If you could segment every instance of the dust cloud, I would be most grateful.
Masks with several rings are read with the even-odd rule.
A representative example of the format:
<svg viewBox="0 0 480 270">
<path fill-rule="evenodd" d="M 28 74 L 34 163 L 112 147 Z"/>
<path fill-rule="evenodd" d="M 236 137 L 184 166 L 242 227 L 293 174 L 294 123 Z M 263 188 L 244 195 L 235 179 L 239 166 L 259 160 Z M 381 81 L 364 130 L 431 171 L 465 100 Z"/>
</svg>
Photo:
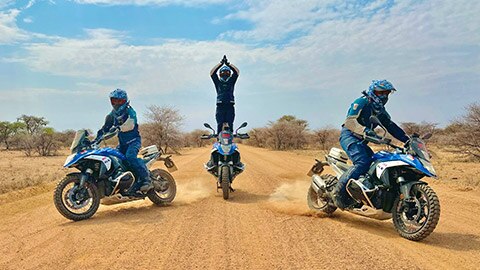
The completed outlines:
<svg viewBox="0 0 480 270">
<path fill-rule="evenodd" d="M 199 178 L 185 183 L 181 183 L 177 185 L 177 195 L 173 203 L 180 205 L 191 204 L 206 198 L 210 196 L 215 192 L 214 188 L 215 188 L 214 184 L 212 185 L 211 181 L 207 181 L 207 179 Z"/>
<path fill-rule="evenodd" d="M 266 207 L 271 210 L 277 212 L 290 215 L 311 216 L 315 214 L 314 212 L 309 209 L 307 203 L 306 198 L 308 189 L 311 182 L 303 180 L 304 181 L 297 181 L 290 183 L 284 183 L 277 187 L 274 191 L 270 196 L 268 202 L 266 203 Z"/>
</svg>

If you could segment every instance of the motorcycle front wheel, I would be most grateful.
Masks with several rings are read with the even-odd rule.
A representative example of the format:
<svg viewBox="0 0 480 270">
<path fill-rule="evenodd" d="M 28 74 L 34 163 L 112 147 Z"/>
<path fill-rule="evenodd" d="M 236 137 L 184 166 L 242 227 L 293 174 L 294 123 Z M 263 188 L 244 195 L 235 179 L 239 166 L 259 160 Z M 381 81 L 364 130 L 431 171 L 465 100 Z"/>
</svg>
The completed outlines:
<svg viewBox="0 0 480 270">
<path fill-rule="evenodd" d="M 76 221 L 87 219 L 94 215 L 98 209 L 100 202 L 100 195 L 97 188 L 93 183 L 85 182 L 84 187 L 79 187 L 81 175 L 79 172 L 75 174 L 69 174 L 58 183 L 54 192 L 54 204 L 58 211 L 65 217 L 71 220 Z"/>
<path fill-rule="evenodd" d="M 415 185 L 412 187 L 410 192 L 411 198 L 407 201 L 398 197 L 395 201 L 392 213 L 393 222 L 396 230 L 404 238 L 414 241 L 419 241 L 425 238 L 432 233 L 438 223 L 440 215 L 440 205 L 439 200 L 436 194 L 430 186 L 424 184 L 422 185 Z"/>
<path fill-rule="evenodd" d="M 148 191 L 147 195 L 150 200 L 157 205 L 164 206 L 162 205 L 167 205 L 173 201 L 176 195 L 176 183 L 172 175 L 166 171 L 161 169 L 156 169 L 150 172 L 153 179 L 154 188 Z"/>
<path fill-rule="evenodd" d="M 221 170 L 221 185 L 223 193 L 223 197 L 225 201 L 226 200 L 229 198 L 230 186 L 230 170 L 228 167 L 224 166 Z"/>
</svg>

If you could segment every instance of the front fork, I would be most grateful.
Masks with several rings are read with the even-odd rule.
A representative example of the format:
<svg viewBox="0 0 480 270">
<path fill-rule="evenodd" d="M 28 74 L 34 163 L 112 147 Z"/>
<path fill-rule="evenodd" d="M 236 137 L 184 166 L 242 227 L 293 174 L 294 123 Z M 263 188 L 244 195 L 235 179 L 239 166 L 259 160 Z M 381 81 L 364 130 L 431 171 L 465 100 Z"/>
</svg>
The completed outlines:
<svg viewBox="0 0 480 270">
<path fill-rule="evenodd" d="M 85 187 L 85 183 L 91 175 L 92 175 L 93 171 L 92 169 L 88 168 L 85 172 L 81 174 L 79 186 L 81 188 Z"/>
</svg>

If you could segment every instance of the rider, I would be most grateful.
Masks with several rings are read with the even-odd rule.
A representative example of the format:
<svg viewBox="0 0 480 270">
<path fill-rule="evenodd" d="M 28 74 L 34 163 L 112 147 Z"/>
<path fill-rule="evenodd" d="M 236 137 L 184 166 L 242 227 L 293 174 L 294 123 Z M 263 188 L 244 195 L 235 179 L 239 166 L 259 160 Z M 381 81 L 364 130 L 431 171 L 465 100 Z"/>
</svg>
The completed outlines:
<svg viewBox="0 0 480 270">
<path fill-rule="evenodd" d="M 117 149 L 126 156 L 127 163 L 130 169 L 134 172 L 138 179 L 129 191 L 129 193 L 133 195 L 148 191 L 149 189 L 153 188 L 150 178 L 149 172 L 144 162 L 137 158 L 138 153 L 141 146 L 141 137 L 138 128 L 136 113 L 129 103 L 129 100 L 126 91 L 121 89 L 116 89 L 109 94 L 111 104 L 113 109 L 106 117 L 104 125 L 97 133 L 95 142 L 99 142 L 102 138 L 104 134 L 108 132 L 119 131 L 118 135 L 119 143 Z"/>
<path fill-rule="evenodd" d="M 384 106 L 387 103 L 389 94 L 397 90 L 388 80 L 373 80 L 368 90 L 362 92 L 363 96 L 357 99 L 352 103 L 347 115 L 347 117 L 342 127 L 340 138 L 340 143 L 350 159 L 353 163 L 353 167 L 341 176 L 338 182 L 332 191 L 332 198 L 336 206 L 342 209 L 349 207 L 353 203 L 347 194 L 346 189 L 346 185 L 349 179 L 357 179 L 368 171 L 372 160 L 373 152 L 364 139 L 364 135 L 371 136 L 377 136 L 373 129 L 369 118 L 373 115 L 377 117 L 381 123 L 393 137 L 405 143 L 410 139 L 403 130 L 392 121 Z"/>
<path fill-rule="evenodd" d="M 211 69 L 210 75 L 214 83 L 217 94 L 216 110 L 217 134 L 219 134 L 224 130 L 229 130 L 233 132 L 233 125 L 235 114 L 234 103 L 235 105 L 234 92 L 234 87 L 239 75 L 239 71 L 237 67 L 230 63 L 225 54 L 223 59 Z M 233 159 L 236 167 L 240 170 L 244 170 L 244 164 L 240 162 L 240 154 L 237 150 L 233 155 Z M 207 170 L 213 170 L 217 162 L 212 154 L 210 159 L 206 165 Z M 219 76 L 216 74 L 219 70 Z"/>
<path fill-rule="evenodd" d="M 232 64 L 228 62 L 228 61 L 225 55 L 222 60 L 216 65 L 211 69 L 210 75 L 214 83 L 217 92 L 216 111 L 217 131 L 217 135 L 222 131 L 223 123 L 227 123 L 231 131 L 233 131 L 233 125 L 235 114 L 234 103 L 235 105 L 234 94 L 234 87 L 239 75 L 239 71 L 237 67 Z M 219 69 L 219 76 L 216 74 Z"/>
</svg>

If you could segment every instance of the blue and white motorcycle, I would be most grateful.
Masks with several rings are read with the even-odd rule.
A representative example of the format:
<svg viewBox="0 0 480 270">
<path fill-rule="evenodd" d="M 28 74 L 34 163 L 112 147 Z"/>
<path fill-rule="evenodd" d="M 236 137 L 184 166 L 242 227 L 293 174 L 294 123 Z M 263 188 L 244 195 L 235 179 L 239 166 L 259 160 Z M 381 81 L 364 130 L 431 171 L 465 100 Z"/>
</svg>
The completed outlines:
<svg viewBox="0 0 480 270">
<path fill-rule="evenodd" d="M 129 196 L 127 192 L 137 179 L 125 164 L 126 157 L 115 149 L 107 147 L 103 148 L 98 147 L 101 142 L 116 135 L 116 131 L 107 133 L 100 141 L 93 143 L 88 139 L 88 132 L 84 130 L 78 130 L 71 146 L 71 154 L 67 158 L 64 165 L 65 168 L 77 168 L 79 172 L 70 173 L 57 184 L 54 193 L 54 203 L 58 211 L 67 218 L 76 221 L 87 219 L 94 215 L 98 209 L 100 203 L 108 205 L 148 198 L 157 205 L 164 205 L 172 202 L 176 194 L 176 184 L 172 174 L 162 169 L 155 169 L 149 172 L 154 188 L 141 195 Z M 176 171 L 176 167 L 170 156 L 163 157 L 155 145 L 141 149 L 140 153 L 148 169 L 158 160 L 162 160 L 170 172 Z"/>
<path fill-rule="evenodd" d="M 225 129 L 219 134 L 215 134 L 215 130 L 207 123 L 203 123 L 205 127 L 211 129 L 213 133 L 209 135 L 202 135 L 200 139 L 208 139 L 217 138 L 217 142 L 214 143 L 211 153 L 211 160 L 205 166 L 206 170 L 218 179 L 217 184 L 217 190 L 222 189 L 224 199 L 228 200 L 230 191 L 234 191 L 231 184 L 235 177 L 244 171 L 245 165 L 240 162 L 240 154 L 237 146 L 233 141 L 234 138 L 247 139 L 251 137 L 246 133 L 242 134 L 237 132 L 238 130 L 247 126 L 247 122 L 244 122 L 233 134 L 229 129 Z"/>
<path fill-rule="evenodd" d="M 365 137 L 365 140 L 373 143 L 387 145 L 393 148 L 393 152 L 379 151 L 373 155 L 373 161 L 367 175 L 361 176 L 358 180 L 350 179 L 347 184 L 347 192 L 354 201 L 354 205 L 344 210 L 352 213 L 380 220 L 393 219 L 394 227 L 401 236 L 409 240 L 418 241 L 423 239 L 433 232 L 439 220 L 440 214 L 440 206 L 438 197 L 433 190 L 422 178 L 427 177 L 438 177 L 430 161 L 430 156 L 425 146 L 424 140 L 429 138 L 432 134 L 427 134 L 421 139 L 419 135 L 414 134 L 405 148 L 393 145 L 389 139 L 385 138 L 386 130 L 375 117 L 371 117 L 370 121 L 379 125 L 385 132 L 383 137 Z M 329 194 L 339 179 L 350 167 L 347 163 L 348 157 L 342 149 L 332 148 L 326 158 L 326 162 L 317 161 L 308 174 L 312 179 L 311 185 L 308 191 L 307 198 L 309 208 L 315 211 L 331 214 L 337 209 Z M 324 170 L 324 166 L 330 166 L 336 175 L 321 174 Z"/>
</svg>

